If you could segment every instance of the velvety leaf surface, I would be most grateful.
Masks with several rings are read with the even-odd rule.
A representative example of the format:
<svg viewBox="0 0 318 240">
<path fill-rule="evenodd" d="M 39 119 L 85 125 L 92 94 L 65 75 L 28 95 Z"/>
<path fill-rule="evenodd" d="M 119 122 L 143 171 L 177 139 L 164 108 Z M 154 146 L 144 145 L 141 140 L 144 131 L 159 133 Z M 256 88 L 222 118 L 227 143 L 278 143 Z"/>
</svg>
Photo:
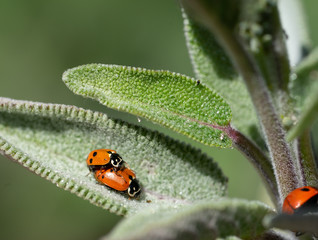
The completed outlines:
<svg viewBox="0 0 318 240">
<path fill-rule="evenodd" d="M 218 167 L 212 160 L 198 150 L 154 132 L 119 121 L 112 120 L 104 114 L 66 105 L 49 104 L 21 101 L 4 98 L 0 98 L 0 153 L 15 161 L 39 175 L 49 180 L 56 185 L 77 195 L 95 204 L 118 214 L 134 213 L 147 207 L 186 205 L 198 201 L 218 198 L 225 195 L 227 180 Z M 90 173 L 85 163 L 89 151 L 100 148 L 106 148 L 115 149 L 135 172 L 143 188 L 143 193 L 139 199 L 131 200 L 125 195 L 98 184 Z"/>
<path fill-rule="evenodd" d="M 231 119 L 231 110 L 227 103 L 217 94 L 205 86 L 197 84 L 195 80 L 180 74 L 173 73 L 166 71 L 158 71 L 113 65 L 91 64 L 70 69 L 64 73 L 63 78 L 64 82 L 74 93 L 95 99 L 107 106 L 119 110 L 128 112 L 146 118 L 170 128 L 202 143 L 213 146 L 224 147 L 229 147 L 231 142 L 219 129 L 228 125 Z"/>
<path fill-rule="evenodd" d="M 163 239 L 167 240 L 171 239 L 210 239 L 223 238 L 236 239 L 235 236 L 245 239 L 256 239 L 265 229 L 263 226 L 262 221 L 265 215 L 271 213 L 270 208 L 259 202 L 251 202 L 243 200 L 227 199 L 221 199 L 216 201 L 194 204 L 191 206 L 184 206 L 180 208 L 163 208 L 159 211 L 154 212 L 144 211 L 134 215 L 120 223 L 105 239 L 109 240 L 114 239 L 118 240 L 121 239 Z"/>
</svg>

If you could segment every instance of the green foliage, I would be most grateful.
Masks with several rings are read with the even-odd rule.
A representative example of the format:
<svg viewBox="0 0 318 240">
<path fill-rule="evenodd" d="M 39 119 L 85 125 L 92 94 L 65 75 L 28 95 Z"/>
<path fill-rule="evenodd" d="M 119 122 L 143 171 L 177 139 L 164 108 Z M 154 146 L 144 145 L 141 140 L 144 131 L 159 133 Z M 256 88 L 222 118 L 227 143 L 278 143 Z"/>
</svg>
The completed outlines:
<svg viewBox="0 0 318 240">
<path fill-rule="evenodd" d="M 258 170 L 272 196 L 278 211 L 285 196 L 296 187 L 310 184 L 315 185 L 318 181 L 317 169 L 311 146 L 309 129 L 317 116 L 318 100 L 318 79 L 317 75 L 318 55 L 317 49 L 296 68 L 291 76 L 284 35 L 276 2 L 271 0 L 210 1 L 204 0 L 182 0 L 185 30 L 190 55 L 198 80 L 176 73 L 113 65 L 93 64 L 80 66 L 66 71 L 63 76 L 64 83 L 76 94 L 94 99 L 108 107 L 143 117 L 206 145 L 226 148 L 232 146 L 239 150 Z M 267 230 L 272 225 L 263 226 L 262 221 L 265 215 L 274 212 L 262 203 L 223 198 L 226 194 L 227 179 L 213 161 L 198 150 L 157 133 L 110 118 L 104 114 L 71 106 L 20 101 L 0 97 L 0 153 L 64 189 L 70 191 L 100 207 L 127 217 L 106 239 L 239 239 L 284 239 L 286 235 Z M 100 148 L 114 148 L 135 172 L 142 187 L 142 195 L 137 199 L 129 199 L 127 195 L 98 184 L 88 170 L 85 160 L 89 151 Z M 285 140 L 288 129 L 291 142 Z M 290 130 L 291 125 L 298 121 L 296 125 Z"/>
<path fill-rule="evenodd" d="M 75 93 L 98 100 L 101 103 L 109 107 L 141 116 L 177 131 L 190 137 L 202 143 L 212 146 L 225 147 L 229 147 L 231 142 L 218 128 L 226 127 L 229 123 L 231 119 L 231 110 L 227 103 L 218 94 L 206 87 L 201 85 L 197 85 L 196 81 L 183 75 L 164 71 L 157 71 L 113 65 L 92 64 L 82 66 L 68 70 L 64 73 L 63 78 L 66 85 Z"/>
<path fill-rule="evenodd" d="M 262 234 L 265 230 L 262 221 L 263 217 L 272 212 L 267 206 L 258 202 L 251 202 L 242 200 L 230 199 L 219 199 L 221 200 L 210 202 L 200 203 L 189 206 L 183 206 L 180 208 L 162 208 L 155 212 L 143 211 L 121 222 L 117 228 L 113 231 L 104 239 L 139 239 L 163 239 L 167 240 L 178 239 L 208 239 L 225 238 L 231 236 L 236 236 L 245 239 L 254 239 Z"/>
<path fill-rule="evenodd" d="M 49 180 L 58 186 L 70 191 L 95 204 L 118 214 L 134 213 L 141 209 L 158 206 L 172 206 L 186 204 L 201 200 L 208 200 L 218 198 L 225 195 L 227 180 L 214 162 L 209 158 L 196 149 L 163 136 L 158 133 L 149 131 L 120 121 L 112 120 L 102 113 L 94 112 L 71 106 L 20 101 L 0 97 L 0 152 L 37 174 Z M 106 148 L 116 149 L 135 172 L 143 188 L 144 193 L 139 200 L 130 200 L 124 195 L 98 184 L 88 170 L 86 163 L 86 158 L 91 149 Z"/>
</svg>

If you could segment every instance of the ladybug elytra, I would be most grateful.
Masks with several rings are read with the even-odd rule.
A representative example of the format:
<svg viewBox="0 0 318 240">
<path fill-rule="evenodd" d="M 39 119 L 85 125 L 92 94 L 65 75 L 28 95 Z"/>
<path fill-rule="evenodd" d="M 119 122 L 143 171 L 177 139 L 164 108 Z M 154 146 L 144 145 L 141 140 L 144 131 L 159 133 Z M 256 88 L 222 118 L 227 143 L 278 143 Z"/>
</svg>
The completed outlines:
<svg viewBox="0 0 318 240">
<path fill-rule="evenodd" d="M 289 193 L 286 197 L 283 204 L 282 211 L 283 213 L 292 215 L 293 214 L 302 214 L 315 210 L 317 211 L 318 207 L 318 189 L 314 187 L 310 186 L 303 186 L 305 187 L 298 188 Z"/>
<path fill-rule="evenodd" d="M 141 189 L 137 180 L 136 181 L 136 176 L 134 172 L 130 169 L 126 167 L 124 167 L 124 168 L 117 171 L 112 170 L 114 169 L 109 169 L 103 170 L 105 169 L 97 170 L 95 172 L 95 178 L 98 182 L 118 191 L 125 191 L 127 192 L 129 196 L 133 198 L 138 196 L 140 193 Z"/>
</svg>

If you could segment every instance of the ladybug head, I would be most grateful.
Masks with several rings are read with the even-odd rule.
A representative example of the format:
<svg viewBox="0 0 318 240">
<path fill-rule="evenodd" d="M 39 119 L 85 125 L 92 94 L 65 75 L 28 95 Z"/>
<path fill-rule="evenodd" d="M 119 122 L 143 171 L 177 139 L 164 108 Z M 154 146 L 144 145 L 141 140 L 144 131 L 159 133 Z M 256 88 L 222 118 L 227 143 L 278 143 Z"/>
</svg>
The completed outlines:
<svg viewBox="0 0 318 240">
<path fill-rule="evenodd" d="M 120 155 L 116 153 L 111 153 L 110 156 L 110 163 L 111 163 L 113 167 L 117 168 L 121 168 L 122 167 L 124 162 Z"/>
<path fill-rule="evenodd" d="M 127 191 L 129 196 L 133 198 L 139 196 L 139 195 L 141 192 L 141 188 L 137 180 L 136 179 L 132 179 Z"/>
</svg>

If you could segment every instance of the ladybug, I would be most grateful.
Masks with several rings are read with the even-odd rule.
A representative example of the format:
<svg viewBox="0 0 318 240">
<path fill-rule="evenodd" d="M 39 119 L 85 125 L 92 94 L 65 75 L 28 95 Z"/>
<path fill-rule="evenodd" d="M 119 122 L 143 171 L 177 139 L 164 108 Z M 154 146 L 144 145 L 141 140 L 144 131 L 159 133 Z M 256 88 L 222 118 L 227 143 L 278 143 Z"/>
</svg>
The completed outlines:
<svg viewBox="0 0 318 240">
<path fill-rule="evenodd" d="M 114 168 L 114 170 L 118 170 L 124 166 L 124 162 L 120 155 L 114 150 L 108 149 L 98 149 L 90 152 L 87 158 L 86 162 L 91 172 L 93 172 L 97 170 L 102 168 L 106 169 L 110 168 Z"/>
<path fill-rule="evenodd" d="M 302 214 L 313 211 L 317 211 L 318 209 L 318 189 L 314 187 L 310 186 L 303 186 L 305 187 L 298 188 L 289 193 L 286 197 L 284 201 L 282 209 L 282 213 L 288 214 L 290 215 L 297 214 Z"/>
<path fill-rule="evenodd" d="M 130 169 L 126 167 L 125 167 L 121 169 L 116 171 L 115 172 L 113 168 L 107 169 L 100 169 L 95 171 L 95 178 L 98 182 L 118 191 L 124 192 L 124 191 L 128 193 L 129 197 L 133 198 L 138 197 L 141 191 L 141 188 L 136 178 L 136 176 L 134 172 Z"/>
</svg>

